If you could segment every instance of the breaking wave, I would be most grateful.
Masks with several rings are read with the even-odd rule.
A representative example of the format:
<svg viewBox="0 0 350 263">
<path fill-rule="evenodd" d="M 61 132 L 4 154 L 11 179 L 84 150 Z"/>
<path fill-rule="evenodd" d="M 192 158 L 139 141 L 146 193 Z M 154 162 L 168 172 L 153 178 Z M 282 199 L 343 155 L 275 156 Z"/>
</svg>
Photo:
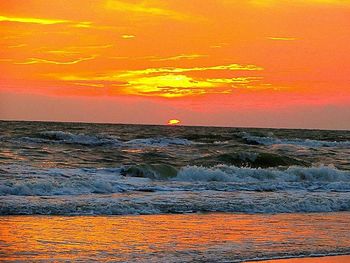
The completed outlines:
<svg viewBox="0 0 350 263">
<path fill-rule="evenodd" d="M 15 214 L 57 214 L 61 215 L 110 214 L 148 214 L 171 213 L 206 212 L 278 213 L 315 212 L 350 211 L 350 172 L 344 171 L 331 167 L 293 167 L 283 170 L 272 168 L 267 169 L 251 168 L 241 168 L 233 166 L 220 165 L 210 168 L 191 166 L 187 166 L 177 169 L 169 165 L 149 165 L 144 165 L 114 168 L 54 169 L 40 169 L 28 167 L 16 166 L 12 167 L 14 176 L 8 178 L 4 176 L 0 182 L 0 215 Z"/>
<path fill-rule="evenodd" d="M 198 191 L 202 190 L 219 191 L 254 191 L 263 192 L 295 190 L 343 192 L 350 192 L 350 172 L 340 170 L 327 166 L 304 168 L 306 167 L 290 167 L 284 170 L 272 168 L 267 169 L 255 168 L 245 168 L 233 166 L 220 165 L 210 168 L 194 166 L 188 166 L 178 169 L 170 165 L 160 164 L 156 165 L 142 164 L 140 165 L 128 166 L 117 168 L 91 169 L 58 169 L 38 170 L 34 168 L 16 168 L 23 171 L 17 172 L 21 178 L 4 179 L 0 181 L 0 195 L 37 196 L 79 195 L 94 194 L 105 194 L 138 191 L 150 192 L 165 191 Z"/>
<path fill-rule="evenodd" d="M 350 172 L 343 171 L 327 166 L 304 168 L 306 167 L 290 167 L 285 170 L 272 169 L 248 168 L 231 166 L 221 165 L 215 166 L 217 167 L 210 168 L 191 166 L 185 167 L 181 169 L 176 177 L 177 180 L 190 181 L 209 181 L 249 183 L 250 182 L 262 182 L 266 181 L 273 182 L 301 182 L 305 183 L 310 182 L 325 182 L 329 183 L 338 182 L 350 182 Z"/>
<path fill-rule="evenodd" d="M 350 145 L 350 141 L 324 141 L 320 140 L 304 139 L 281 139 L 273 137 L 254 136 L 244 132 L 242 137 L 246 142 L 254 144 L 267 145 L 284 144 L 291 145 L 295 145 L 309 147 L 316 147 L 314 148 L 323 147 L 349 147 Z"/>
<path fill-rule="evenodd" d="M 36 214 L 77 215 L 116 215 L 139 214 L 158 214 L 181 213 L 208 212 L 227 212 L 250 213 L 288 213 L 311 212 L 327 212 L 350 211 L 350 198 L 348 193 L 307 193 L 303 192 L 289 193 L 272 192 L 267 194 L 263 192 L 254 193 L 248 192 L 220 192 L 206 191 L 189 193 L 185 191 L 168 191 L 161 194 L 153 192 L 145 193 L 111 194 L 95 195 L 85 195 L 74 197 L 68 196 L 46 197 L 47 196 L 35 197 L 5 196 L 0 204 L 0 215 L 23 214 Z"/>
</svg>

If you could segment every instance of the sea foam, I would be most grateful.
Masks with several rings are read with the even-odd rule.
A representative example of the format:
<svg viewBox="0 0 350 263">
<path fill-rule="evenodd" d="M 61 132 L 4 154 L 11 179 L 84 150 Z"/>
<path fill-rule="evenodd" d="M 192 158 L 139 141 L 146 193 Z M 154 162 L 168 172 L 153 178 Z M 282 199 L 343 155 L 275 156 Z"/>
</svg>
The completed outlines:
<svg viewBox="0 0 350 263">
<path fill-rule="evenodd" d="M 273 137 L 267 136 L 254 136 L 248 133 L 244 132 L 242 136 L 242 138 L 246 140 L 247 142 L 251 142 L 263 145 L 271 145 L 278 144 L 295 145 L 309 147 L 316 147 L 314 148 L 323 147 L 349 147 L 350 145 L 350 141 L 327 141 L 308 139 L 301 139 L 297 138 L 293 139 L 281 139 Z"/>
</svg>

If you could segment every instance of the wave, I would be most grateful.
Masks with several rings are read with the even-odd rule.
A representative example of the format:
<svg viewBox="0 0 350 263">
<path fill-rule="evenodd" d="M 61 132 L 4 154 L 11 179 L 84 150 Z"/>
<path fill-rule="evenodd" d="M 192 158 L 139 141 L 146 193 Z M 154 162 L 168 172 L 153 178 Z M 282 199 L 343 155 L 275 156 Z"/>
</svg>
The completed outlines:
<svg viewBox="0 0 350 263">
<path fill-rule="evenodd" d="M 331 166 L 311 167 L 291 167 L 287 169 L 267 168 L 240 168 L 235 166 L 219 165 L 209 168 L 197 166 L 186 166 L 178 169 L 172 166 L 159 164 L 155 165 L 143 164 L 143 165 L 113 168 L 53 169 L 42 169 L 18 165 L 4 167 L 5 171 L 13 170 L 11 175 L 5 175 L 0 181 L 0 214 L 58 214 L 63 215 L 86 214 L 147 214 L 201 212 L 277 213 L 350 211 L 350 172 L 339 170 Z"/>
<path fill-rule="evenodd" d="M 22 137 L 22 141 L 34 143 L 53 143 L 70 144 L 74 144 L 90 146 L 115 145 L 120 145 L 121 142 L 117 139 L 112 137 L 106 136 L 97 136 L 82 134 L 74 134 L 69 132 L 57 131 L 45 131 L 40 133 L 35 137 Z"/>
<path fill-rule="evenodd" d="M 33 197 L 13 196 L 3 196 L 0 205 L 0 215 L 29 214 L 64 215 L 116 215 L 139 214 L 159 214 L 182 213 L 209 212 L 264 213 L 286 213 L 327 212 L 350 211 L 350 198 L 348 193 L 334 193 L 330 192 L 318 193 L 293 192 L 289 193 L 275 192 L 268 193 L 260 192 L 225 192 L 203 191 L 188 192 L 184 191 L 166 191 L 161 193 L 157 192 L 137 192 L 113 194 L 98 194 L 75 196 L 37 196 Z"/>
<path fill-rule="evenodd" d="M 12 170 L 12 175 L 4 174 L 0 184 L 0 195 L 76 195 L 96 193 L 118 193 L 128 191 L 139 191 L 143 189 L 150 191 L 177 190 L 205 190 L 238 191 L 242 190 L 257 191 L 298 190 L 323 191 L 336 191 L 343 192 L 350 191 L 350 171 L 339 170 L 331 166 L 309 167 L 292 166 L 286 169 L 272 168 L 252 168 L 223 165 L 217 165 L 213 167 L 191 166 L 186 166 L 179 168 L 165 164 L 141 164 L 112 168 L 57 169 L 59 168 L 45 169 L 30 168 L 21 166 L 15 167 L 11 166 L 5 167 L 4 171 Z"/>
<path fill-rule="evenodd" d="M 218 165 L 210 168 L 198 166 L 187 166 L 179 168 L 164 164 L 141 164 L 116 168 L 50 169 L 45 170 L 21 166 L 17 167 L 10 166 L 5 169 L 12 170 L 13 175 L 4 177 L 0 182 L 0 196 L 12 195 L 21 196 L 51 196 L 68 195 L 107 194 L 137 191 L 149 192 L 170 191 L 222 191 L 226 192 L 243 191 L 269 192 L 274 191 L 289 191 L 300 190 L 313 192 L 317 191 L 350 192 L 350 172 L 339 170 L 333 167 L 326 166 L 316 167 L 290 167 L 284 170 L 273 168 L 264 169 L 260 168 L 250 168 L 222 165 Z"/>
<path fill-rule="evenodd" d="M 284 155 L 266 152 L 251 152 L 231 152 L 219 154 L 213 154 L 209 156 L 198 158 L 193 161 L 194 164 L 208 167 L 209 166 L 213 166 L 218 164 L 233 165 L 239 167 L 265 168 L 272 167 L 297 165 L 302 166 L 310 166 L 310 164 L 306 161 Z"/>
<path fill-rule="evenodd" d="M 149 179 L 168 180 L 172 180 L 192 182 L 200 181 L 201 182 L 230 182 L 243 183 L 266 182 L 276 182 L 280 183 L 284 182 L 289 183 L 295 182 L 304 183 L 333 183 L 350 182 L 350 172 L 348 171 L 339 170 L 331 166 L 307 167 L 294 166 L 283 169 L 270 168 L 266 169 L 260 168 L 253 168 L 222 165 L 217 165 L 213 167 L 193 166 L 187 166 L 183 167 L 178 170 L 173 166 L 162 164 L 156 165 L 142 164 L 123 167 L 121 170 L 121 174 L 125 176 L 151 178 Z"/>
<path fill-rule="evenodd" d="M 77 134 L 72 133 L 68 132 L 58 131 L 45 131 L 40 133 L 33 137 L 22 137 L 21 141 L 33 143 L 46 143 L 69 144 L 73 144 L 89 146 L 100 146 L 109 145 L 113 146 L 138 147 L 165 147 L 171 145 L 191 145 L 193 142 L 189 140 L 180 138 L 169 138 L 165 137 L 149 138 L 135 139 L 127 141 L 122 141 L 118 138 L 112 136 L 102 135 L 97 136 L 77 133 Z"/>
<path fill-rule="evenodd" d="M 193 144 L 193 142 L 189 140 L 180 138 L 174 138 L 160 137 L 158 138 L 151 138 L 139 139 L 135 139 L 125 142 L 126 144 L 131 145 L 137 145 L 152 146 L 163 147 L 171 145 L 189 145 Z"/>
<path fill-rule="evenodd" d="M 255 136 L 251 135 L 248 133 L 243 132 L 242 137 L 247 143 L 252 144 L 267 145 L 267 146 L 271 145 L 280 144 L 293 145 L 309 147 L 313 147 L 317 148 L 322 147 L 349 147 L 350 145 L 350 141 L 324 141 L 320 140 L 304 139 L 281 139 L 273 137 Z"/>
<path fill-rule="evenodd" d="M 205 181 L 234 182 L 243 182 L 247 183 L 252 182 L 262 182 L 266 181 L 271 182 L 318 182 L 316 183 L 323 182 L 331 183 L 338 182 L 350 182 L 350 172 L 339 170 L 335 168 L 327 166 L 315 167 L 305 168 L 307 167 L 290 167 L 284 170 L 272 169 L 250 168 L 239 167 L 233 166 L 219 165 L 212 168 L 199 167 L 195 166 L 188 166 L 181 169 L 176 177 L 177 180 L 188 181 Z"/>
<path fill-rule="evenodd" d="M 18 176 L 5 176 L 0 182 L 0 196 L 10 195 L 29 196 L 81 195 L 88 194 L 98 194 L 117 193 L 135 191 L 153 192 L 162 191 L 199 191 L 203 190 L 222 191 L 256 191 L 263 192 L 296 190 L 317 191 L 350 192 L 350 172 L 339 170 L 331 166 L 311 167 L 290 167 L 284 170 L 273 168 L 264 169 L 219 165 L 210 168 L 199 166 L 186 166 L 179 169 L 168 164 L 141 164 L 116 168 L 54 169 L 41 170 L 19 167 L 12 172 Z"/>
<path fill-rule="evenodd" d="M 27 196 L 45 196 L 68 195 L 101 194 L 112 193 L 116 193 L 125 191 L 122 185 L 116 180 L 115 175 L 119 175 L 120 168 L 112 169 L 57 169 L 39 170 L 30 168 L 25 171 L 13 171 L 20 174 L 19 178 L 8 179 L 0 182 L 0 196 L 10 195 Z"/>
</svg>

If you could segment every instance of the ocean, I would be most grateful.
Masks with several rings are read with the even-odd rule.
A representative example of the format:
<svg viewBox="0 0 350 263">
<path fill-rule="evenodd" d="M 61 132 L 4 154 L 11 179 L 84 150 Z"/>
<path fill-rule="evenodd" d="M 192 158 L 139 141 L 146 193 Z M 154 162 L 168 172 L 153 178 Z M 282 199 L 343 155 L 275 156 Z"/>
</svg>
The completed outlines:
<svg viewBox="0 0 350 263">
<path fill-rule="evenodd" d="M 138 232 L 140 241 L 143 234 L 152 242 L 148 229 L 168 223 L 163 229 L 167 235 L 180 235 L 179 240 L 187 240 L 185 234 L 181 237 L 181 229 L 173 226 L 190 224 L 191 231 L 205 227 L 200 222 L 211 227 L 212 233 L 218 232 L 217 243 L 213 244 L 198 233 L 197 238 L 191 234 L 191 245 L 186 253 L 175 252 L 165 246 L 158 250 L 137 248 L 135 253 L 118 251 L 118 259 L 114 258 L 106 240 L 101 241 L 99 251 L 104 259 L 125 262 L 143 261 L 182 262 L 198 261 L 209 262 L 216 259 L 229 262 L 290 256 L 350 254 L 350 246 L 350 131 L 234 128 L 73 123 L 0 121 L 0 211 L 1 231 L 8 234 L 0 235 L 0 253 L 10 260 L 21 242 L 25 253 L 21 234 L 40 229 L 39 221 L 56 222 L 62 236 L 65 228 L 77 233 L 85 230 L 79 228 L 79 222 L 104 225 L 109 236 L 113 224 L 121 224 L 126 236 L 125 222 L 135 222 L 129 226 L 129 233 Z M 162 236 L 161 228 L 156 231 L 163 246 L 170 242 Z M 240 238 L 226 240 L 227 235 L 240 231 Z M 125 243 L 131 246 L 136 242 L 124 237 Z M 33 253 L 43 259 L 44 252 L 40 250 Z M 286 242 L 285 250 L 274 243 Z M 13 233 L 14 229 L 21 229 L 24 225 L 30 228 Z M 207 228 L 201 234 L 211 235 Z M 240 221 L 243 228 L 235 227 Z M 142 229 L 132 229 L 143 224 Z M 261 229 L 254 233 L 254 226 Z M 27 239 L 29 248 L 32 239 Z M 85 254 L 81 258 L 91 259 Z M 299 234 L 297 229 L 305 229 Z M 289 246 L 290 239 L 294 242 Z"/>
</svg>

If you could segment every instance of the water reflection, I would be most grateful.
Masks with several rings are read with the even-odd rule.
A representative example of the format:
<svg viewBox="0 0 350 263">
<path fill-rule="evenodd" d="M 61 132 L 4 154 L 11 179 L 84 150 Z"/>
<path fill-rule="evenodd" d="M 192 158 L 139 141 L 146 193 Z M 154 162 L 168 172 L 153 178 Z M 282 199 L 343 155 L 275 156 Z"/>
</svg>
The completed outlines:
<svg viewBox="0 0 350 263">
<path fill-rule="evenodd" d="M 163 262 L 216 261 L 261 258 L 275 256 L 295 255 L 315 253 L 343 252 L 350 252 L 350 213 L 336 213 L 332 214 L 296 214 L 262 215 L 202 214 L 173 215 L 125 216 L 84 216 L 74 217 L 42 216 L 6 216 L 0 218 L 0 257 L 4 260 L 32 260 L 72 261 L 79 260 L 85 261 L 94 260 L 100 261 L 141 262 L 158 261 Z"/>
</svg>

